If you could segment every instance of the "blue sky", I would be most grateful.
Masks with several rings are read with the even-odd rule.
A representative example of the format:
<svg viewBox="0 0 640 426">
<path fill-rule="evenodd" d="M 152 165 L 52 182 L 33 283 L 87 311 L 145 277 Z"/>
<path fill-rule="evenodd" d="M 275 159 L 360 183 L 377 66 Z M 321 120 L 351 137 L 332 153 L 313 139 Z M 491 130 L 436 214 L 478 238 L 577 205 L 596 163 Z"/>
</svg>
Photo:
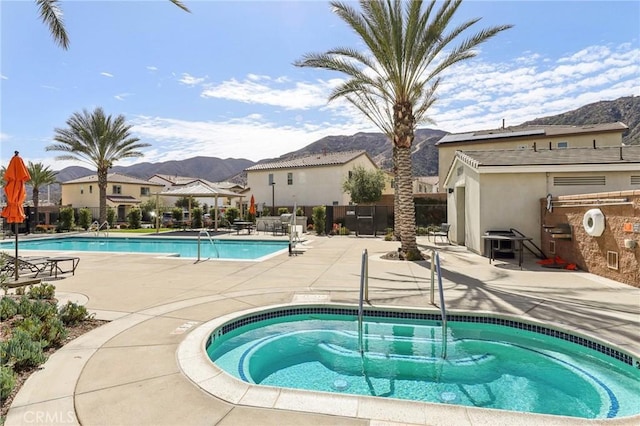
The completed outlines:
<svg viewBox="0 0 640 426">
<path fill-rule="evenodd" d="M 66 127 L 65 122 L 75 112 L 102 106 L 111 115 L 124 114 L 135 135 L 152 146 L 144 150 L 144 158 L 117 163 L 156 162 L 203 156 L 257 160 L 279 156 L 301 148 L 325 136 L 378 130 L 344 102 L 327 103 L 327 95 L 341 77 L 338 73 L 293 67 L 292 63 L 308 52 L 322 52 L 335 47 L 363 48 L 360 42 L 324 1 L 183 1 L 193 13 L 186 13 L 165 0 L 141 1 L 60 1 L 71 42 L 67 52 L 55 44 L 40 19 L 34 0 L 0 1 L 1 52 L 0 73 L 0 119 L 1 165 L 18 149 L 25 160 L 44 162 L 55 170 L 82 163 L 54 162 L 55 152 L 45 152 L 57 127 Z M 565 112 L 592 102 L 640 94 L 640 1 L 465 1 L 458 11 L 459 20 L 482 17 L 475 29 L 506 23 L 515 26 L 482 45 L 476 58 L 449 69 L 438 93 L 439 99 L 429 114 L 436 124 L 425 126 L 452 132 L 497 128 L 503 123 L 515 125 L 534 118 Z"/>
</svg>

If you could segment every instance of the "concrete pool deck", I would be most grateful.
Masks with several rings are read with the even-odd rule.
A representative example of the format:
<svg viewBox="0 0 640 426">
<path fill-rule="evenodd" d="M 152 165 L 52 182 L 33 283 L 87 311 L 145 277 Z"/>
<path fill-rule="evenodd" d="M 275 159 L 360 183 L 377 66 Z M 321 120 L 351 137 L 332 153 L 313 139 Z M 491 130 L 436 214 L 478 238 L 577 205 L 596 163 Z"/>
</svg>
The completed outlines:
<svg viewBox="0 0 640 426">
<path fill-rule="evenodd" d="M 369 295 L 372 306 L 402 306 L 433 309 L 429 302 L 430 277 L 429 262 L 398 262 L 381 260 L 380 255 L 396 249 L 400 244 L 372 237 L 321 237 L 307 235 L 306 251 L 298 256 L 279 255 L 262 262 L 217 262 L 114 253 L 74 253 L 82 258 L 75 275 L 52 281 L 60 298 L 80 301 L 98 318 L 112 321 L 62 347 L 25 384 L 13 402 L 5 424 L 162 425 L 305 425 L 382 425 L 415 424 L 442 425 L 585 424 L 585 420 L 438 404 L 427 404 L 365 397 L 346 400 L 330 394 L 319 394 L 312 405 L 305 400 L 303 391 L 264 388 L 260 391 L 244 389 L 241 382 L 224 378 L 216 384 L 224 399 L 209 394 L 188 378 L 179 365 L 178 348 L 199 326 L 215 318 L 245 310 L 300 301 L 326 301 L 356 305 L 358 300 L 360 265 L 363 248 L 369 253 Z M 607 341 L 635 355 L 640 354 L 640 289 L 583 272 L 556 270 L 539 267 L 533 257 L 526 257 L 521 271 L 514 259 L 493 262 L 457 246 L 431 243 L 421 236 L 417 241 L 426 250 L 436 246 L 440 251 L 446 303 L 449 311 L 488 311 L 548 323 Z M 637 417 L 588 422 L 592 424 L 638 424 Z M 268 235 L 234 235 L 227 238 L 282 239 Z"/>
</svg>

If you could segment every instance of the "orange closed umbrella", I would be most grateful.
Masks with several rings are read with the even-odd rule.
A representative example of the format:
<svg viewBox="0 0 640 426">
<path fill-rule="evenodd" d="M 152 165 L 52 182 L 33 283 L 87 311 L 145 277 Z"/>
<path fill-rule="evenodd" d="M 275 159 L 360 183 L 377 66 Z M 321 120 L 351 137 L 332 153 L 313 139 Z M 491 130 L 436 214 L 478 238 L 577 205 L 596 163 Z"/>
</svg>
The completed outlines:
<svg viewBox="0 0 640 426">
<path fill-rule="evenodd" d="M 15 154 L 12 158 L 5 172 L 4 177 L 6 183 L 4 187 L 7 201 L 7 205 L 2 211 L 1 216 L 6 219 L 8 223 L 15 223 L 15 236 L 16 240 L 15 245 L 15 279 L 18 280 L 18 224 L 23 222 L 26 216 L 24 212 L 23 205 L 26 198 L 26 192 L 25 183 L 31 179 L 30 175 L 23 161 L 19 156 L 16 150 Z"/>
<path fill-rule="evenodd" d="M 252 194 L 250 201 L 249 213 L 255 216 L 256 212 L 256 208 L 254 196 Z"/>
</svg>

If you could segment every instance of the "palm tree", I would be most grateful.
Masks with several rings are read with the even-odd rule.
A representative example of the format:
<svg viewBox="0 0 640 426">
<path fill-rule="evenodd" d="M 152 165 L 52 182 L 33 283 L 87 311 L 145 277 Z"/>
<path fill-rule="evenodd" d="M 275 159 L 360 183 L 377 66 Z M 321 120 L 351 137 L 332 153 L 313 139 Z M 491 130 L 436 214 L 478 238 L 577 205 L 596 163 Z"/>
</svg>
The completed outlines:
<svg viewBox="0 0 640 426">
<path fill-rule="evenodd" d="M 107 212 L 106 204 L 107 175 L 114 162 L 125 158 L 142 157 L 143 155 L 138 149 L 150 146 L 146 143 L 139 143 L 139 139 L 131 136 L 130 131 L 131 126 L 126 124 L 125 117 L 120 115 L 114 118 L 106 116 L 102 108 L 96 108 L 93 112 L 89 113 L 86 109 L 81 113 L 74 113 L 66 122 L 68 128 L 64 129 L 56 128 L 54 139 L 57 143 L 46 147 L 46 151 L 60 151 L 68 154 L 55 157 L 59 160 L 75 160 L 84 162 L 97 168 L 99 195 L 99 207 L 100 223 L 106 221 Z"/>
<path fill-rule="evenodd" d="M 306 54 L 295 65 L 341 72 L 349 77 L 332 91 L 328 101 L 344 98 L 352 104 L 390 138 L 394 147 L 394 167 L 397 190 L 396 224 L 401 242 L 401 251 L 409 258 L 421 258 L 416 242 L 415 209 L 413 201 L 411 152 L 415 129 L 418 124 L 429 122 L 427 112 L 436 100 L 436 91 L 442 79 L 441 73 L 456 63 L 474 57 L 476 47 L 498 33 L 511 27 L 507 25 L 497 26 L 482 30 L 463 40 L 455 46 L 449 46 L 468 29 L 478 22 L 479 18 L 468 20 L 451 28 L 453 18 L 462 0 L 446 1 L 436 10 L 436 0 L 431 1 L 423 11 L 423 1 L 379 0 L 359 0 L 361 12 L 353 8 L 350 3 L 331 2 L 334 12 L 354 30 L 369 51 L 364 54 L 352 48 L 336 48 L 323 53 Z"/>
<path fill-rule="evenodd" d="M 34 205 L 34 213 L 36 220 L 35 226 L 37 226 L 39 222 L 39 191 L 42 186 L 51 184 L 56 182 L 56 172 L 50 169 L 49 166 L 45 166 L 41 163 L 33 163 L 29 160 L 27 167 L 31 179 L 26 183 L 32 186 L 32 198 Z"/>
<path fill-rule="evenodd" d="M 69 39 L 67 35 L 65 26 L 62 18 L 63 14 L 62 10 L 59 5 L 59 0 L 36 0 L 36 1 L 42 21 L 48 26 L 51 34 L 55 42 L 61 46 L 65 51 L 69 46 Z M 188 8 L 179 0 L 169 0 L 173 3 L 185 11 L 190 12 Z"/>
</svg>

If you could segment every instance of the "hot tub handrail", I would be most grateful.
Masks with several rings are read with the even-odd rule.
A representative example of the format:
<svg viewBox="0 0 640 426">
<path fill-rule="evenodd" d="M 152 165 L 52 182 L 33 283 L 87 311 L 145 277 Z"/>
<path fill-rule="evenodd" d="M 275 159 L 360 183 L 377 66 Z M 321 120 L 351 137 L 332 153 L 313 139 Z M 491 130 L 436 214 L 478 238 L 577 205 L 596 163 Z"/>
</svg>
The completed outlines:
<svg viewBox="0 0 640 426">
<path fill-rule="evenodd" d="M 362 253 L 361 269 L 360 288 L 359 298 L 358 317 L 358 340 L 360 353 L 363 354 L 363 335 L 362 337 L 363 329 L 363 305 L 365 300 L 369 301 L 368 294 L 368 258 L 367 249 L 364 249 Z"/>
<path fill-rule="evenodd" d="M 441 272 L 440 261 L 439 253 L 435 251 L 435 263 L 437 272 L 440 303 L 441 316 L 442 322 L 442 358 L 446 360 L 447 352 L 447 317 L 444 298 Z M 432 265 L 433 263 L 433 257 L 432 259 Z"/>
</svg>

